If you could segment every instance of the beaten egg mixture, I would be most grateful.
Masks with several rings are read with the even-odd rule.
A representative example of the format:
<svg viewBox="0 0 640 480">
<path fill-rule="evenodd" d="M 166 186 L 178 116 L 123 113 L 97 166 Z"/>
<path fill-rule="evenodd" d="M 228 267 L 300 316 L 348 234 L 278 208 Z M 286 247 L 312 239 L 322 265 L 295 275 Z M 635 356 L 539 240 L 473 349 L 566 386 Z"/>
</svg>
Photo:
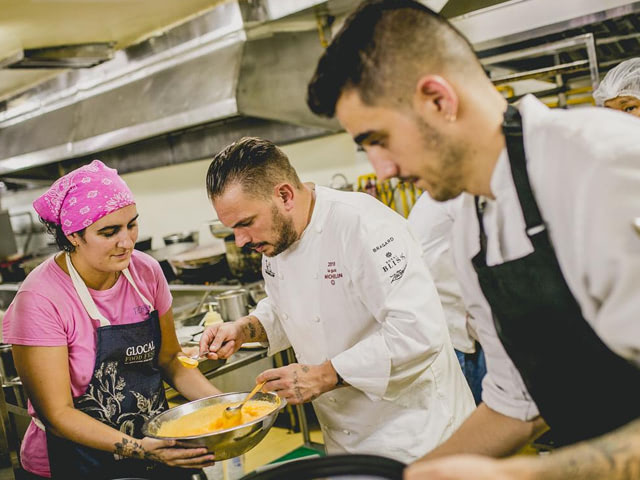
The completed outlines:
<svg viewBox="0 0 640 480">
<path fill-rule="evenodd" d="M 156 435 L 164 437 L 182 437 L 200 435 L 230 428 L 239 424 L 248 423 L 266 415 L 274 410 L 278 405 L 270 402 L 259 400 L 250 400 L 244 404 L 241 410 L 241 419 L 239 423 L 233 418 L 229 419 L 224 416 L 225 407 L 237 405 L 240 402 L 225 403 L 208 406 L 176 419 L 167 422 L 160 426 Z"/>
</svg>

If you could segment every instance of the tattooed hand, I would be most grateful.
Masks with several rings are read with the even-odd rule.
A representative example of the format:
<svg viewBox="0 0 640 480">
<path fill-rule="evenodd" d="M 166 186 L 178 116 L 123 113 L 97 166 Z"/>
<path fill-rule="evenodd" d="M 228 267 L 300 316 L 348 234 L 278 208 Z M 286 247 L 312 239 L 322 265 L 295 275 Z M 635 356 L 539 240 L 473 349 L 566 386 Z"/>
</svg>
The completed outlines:
<svg viewBox="0 0 640 480">
<path fill-rule="evenodd" d="M 214 360 L 220 358 L 224 359 L 229 357 L 234 353 L 246 342 L 263 341 L 267 340 L 266 334 L 264 329 L 257 318 L 253 316 L 247 316 L 239 319 L 233 322 L 226 322 L 213 325 L 206 329 L 202 335 L 200 342 L 200 352 L 208 352 L 208 358 Z"/>
<path fill-rule="evenodd" d="M 274 391 L 281 397 L 286 399 L 288 403 L 295 405 L 305 403 L 314 400 L 322 394 L 335 388 L 337 383 L 337 376 L 330 361 L 328 361 L 320 365 L 303 365 L 295 363 L 284 367 L 268 370 L 259 375 L 256 380 L 257 383 L 264 381 L 267 382 L 263 388 L 264 391 Z"/>
<path fill-rule="evenodd" d="M 120 442 L 115 443 L 114 453 L 119 456 L 163 463 L 173 467 L 194 468 L 202 468 L 214 464 L 214 456 L 208 453 L 206 448 L 184 448 L 176 447 L 176 440 L 160 440 L 147 437 L 140 440 L 125 437 Z"/>
</svg>

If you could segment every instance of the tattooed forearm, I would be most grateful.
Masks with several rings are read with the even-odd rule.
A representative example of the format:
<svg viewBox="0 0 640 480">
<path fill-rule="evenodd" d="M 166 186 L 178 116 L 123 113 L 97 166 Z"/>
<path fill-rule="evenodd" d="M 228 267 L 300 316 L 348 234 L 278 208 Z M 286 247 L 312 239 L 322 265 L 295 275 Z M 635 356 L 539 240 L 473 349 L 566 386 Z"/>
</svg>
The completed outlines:
<svg viewBox="0 0 640 480">
<path fill-rule="evenodd" d="M 640 418 L 631 423 L 613 432 L 596 439 L 558 450 L 549 456 L 538 459 L 533 479 L 556 480 L 570 479 L 575 480 L 628 480 L 640 478 Z"/>
<path fill-rule="evenodd" d="M 256 317 L 250 316 L 242 320 L 242 330 L 244 335 L 248 341 L 266 341 L 267 337 L 266 332 L 260 322 Z"/>
<path fill-rule="evenodd" d="M 140 442 L 136 440 L 130 440 L 127 438 L 122 438 L 122 441 L 115 443 L 114 453 L 120 457 L 133 458 L 148 460 L 157 460 L 156 456 L 151 452 L 146 451 Z"/>
<path fill-rule="evenodd" d="M 254 340 L 255 340 L 256 336 L 256 329 L 252 323 L 248 323 L 250 324 L 247 324 L 248 336 L 249 339 Z"/>
</svg>

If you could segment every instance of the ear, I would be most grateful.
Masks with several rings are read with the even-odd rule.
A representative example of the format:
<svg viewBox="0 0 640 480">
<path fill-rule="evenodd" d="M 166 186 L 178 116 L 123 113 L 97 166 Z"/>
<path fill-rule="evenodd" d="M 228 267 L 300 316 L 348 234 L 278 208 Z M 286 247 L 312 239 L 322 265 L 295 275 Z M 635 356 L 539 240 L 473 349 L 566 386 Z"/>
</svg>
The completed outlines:
<svg viewBox="0 0 640 480">
<path fill-rule="evenodd" d="M 287 183 L 281 183 L 274 186 L 274 194 L 276 198 L 276 202 L 282 204 L 286 211 L 292 210 L 294 206 L 294 200 L 296 196 L 296 190 L 291 184 Z"/>
<path fill-rule="evenodd" d="M 414 107 L 419 115 L 432 120 L 439 119 L 445 122 L 455 122 L 457 118 L 459 106 L 459 98 L 454 88 L 447 80 L 440 76 L 436 75 L 425 75 L 418 80 L 414 97 Z"/>
<path fill-rule="evenodd" d="M 65 235 L 67 239 L 72 245 L 76 246 L 78 242 L 78 236 L 75 232 L 67 235 Z"/>
</svg>

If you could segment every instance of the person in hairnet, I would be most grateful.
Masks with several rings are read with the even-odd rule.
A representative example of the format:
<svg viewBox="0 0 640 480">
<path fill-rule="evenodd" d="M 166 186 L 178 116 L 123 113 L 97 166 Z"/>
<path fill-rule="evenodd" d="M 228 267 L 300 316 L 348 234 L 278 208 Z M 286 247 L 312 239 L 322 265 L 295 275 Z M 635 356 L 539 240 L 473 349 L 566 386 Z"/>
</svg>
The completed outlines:
<svg viewBox="0 0 640 480">
<path fill-rule="evenodd" d="M 592 94 L 597 105 L 622 111 L 640 118 L 640 58 L 632 58 L 621 63 L 607 73 L 600 85 Z"/>
</svg>

